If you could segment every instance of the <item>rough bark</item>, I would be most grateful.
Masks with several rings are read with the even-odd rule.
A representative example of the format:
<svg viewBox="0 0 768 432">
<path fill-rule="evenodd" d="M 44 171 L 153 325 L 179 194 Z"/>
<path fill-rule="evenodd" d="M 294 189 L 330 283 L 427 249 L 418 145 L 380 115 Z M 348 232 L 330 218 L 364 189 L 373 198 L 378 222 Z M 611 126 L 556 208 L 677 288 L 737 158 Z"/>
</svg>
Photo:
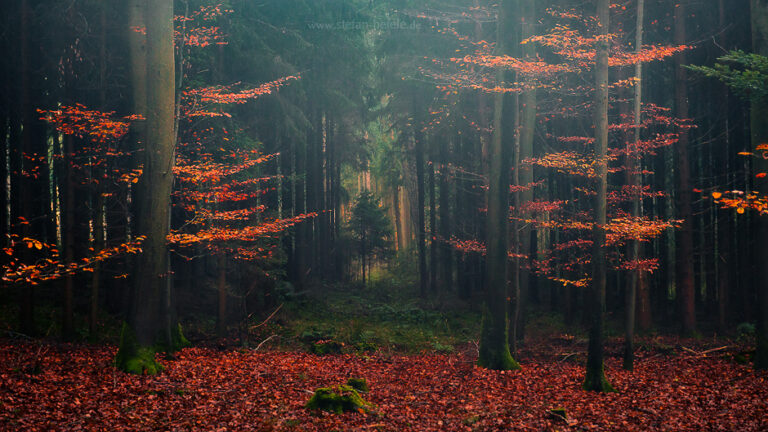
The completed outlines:
<svg viewBox="0 0 768 432">
<path fill-rule="evenodd" d="M 146 65 L 146 141 L 143 153 L 143 174 L 138 184 L 137 197 L 138 201 L 137 228 L 138 234 L 146 237 L 142 245 L 143 253 L 138 256 L 133 297 L 133 305 L 116 360 L 119 367 L 131 373 L 156 372 L 158 368 L 150 354 L 159 343 L 170 349 L 182 342 L 180 333 L 172 328 L 170 317 L 171 313 L 169 301 L 169 260 L 166 241 L 170 226 L 170 196 L 172 191 L 175 141 L 175 79 L 173 0 L 154 0 L 146 4 Z"/>
</svg>

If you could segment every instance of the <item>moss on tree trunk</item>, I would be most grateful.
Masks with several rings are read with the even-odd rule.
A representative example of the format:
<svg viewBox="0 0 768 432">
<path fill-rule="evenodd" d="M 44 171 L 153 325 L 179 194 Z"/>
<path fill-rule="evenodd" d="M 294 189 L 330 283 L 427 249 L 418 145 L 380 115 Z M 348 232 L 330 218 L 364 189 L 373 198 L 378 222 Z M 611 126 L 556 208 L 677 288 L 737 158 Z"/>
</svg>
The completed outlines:
<svg viewBox="0 0 768 432">
<path fill-rule="evenodd" d="M 125 372 L 139 375 L 143 374 L 150 375 L 154 375 L 162 371 L 164 367 L 156 361 L 155 357 L 156 351 L 155 347 L 149 347 L 140 345 L 136 337 L 134 330 L 126 323 L 124 323 L 122 329 L 119 348 L 115 360 L 115 366 L 119 369 Z"/>
</svg>

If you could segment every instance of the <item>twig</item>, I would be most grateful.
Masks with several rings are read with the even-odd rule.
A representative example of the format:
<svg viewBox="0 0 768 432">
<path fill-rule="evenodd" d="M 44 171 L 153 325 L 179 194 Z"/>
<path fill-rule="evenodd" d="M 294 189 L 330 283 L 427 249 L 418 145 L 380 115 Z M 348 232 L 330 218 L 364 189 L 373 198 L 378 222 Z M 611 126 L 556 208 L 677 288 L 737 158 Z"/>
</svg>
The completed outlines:
<svg viewBox="0 0 768 432">
<path fill-rule="evenodd" d="M 698 352 L 686 347 L 680 347 L 684 350 L 698 356 L 702 356 L 710 353 L 720 351 L 731 347 L 730 345 L 726 345 L 718 348 L 715 348 L 707 350 L 700 352 Z"/>
<path fill-rule="evenodd" d="M 251 330 L 259 327 L 265 324 L 282 308 L 283 304 L 281 304 L 281 305 L 277 307 L 277 309 L 270 314 L 263 322 L 257 325 L 250 327 Z"/>
<path fill-rule="evenodd" d="M 559 363 L 565 362 L 568 359 L 573 356 L 581 354 L 584 354 L 584 352 L 573 352 L 573 353 L 566 354 L 564 358 L 559 361 Z"/>
<path fill-rule="evenodd" d="M 717 348 L 715 348 L 704 351 L 699 354 L 704 355 L 711 353 L 727 349 L 733 347 L 730 345 L 726 345 L 728 346 L 724 346 Z"/>
<path fill-rule="evenodd" d="M 267 342 L 278 335 L 274 334 L 264 340 L 257 346 L 252 351 L 254 352 L 258 351 L 261 347 L 263 345 Z"/>
</svg>

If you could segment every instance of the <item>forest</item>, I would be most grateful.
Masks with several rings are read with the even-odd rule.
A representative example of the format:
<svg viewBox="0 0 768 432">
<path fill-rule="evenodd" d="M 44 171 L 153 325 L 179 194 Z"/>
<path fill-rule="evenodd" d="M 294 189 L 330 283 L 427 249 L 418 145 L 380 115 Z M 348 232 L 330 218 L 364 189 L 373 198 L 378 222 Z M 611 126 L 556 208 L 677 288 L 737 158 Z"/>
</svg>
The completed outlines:
<svg viewBox="0 0 768 432">
<path fill-rule="evenodd" d="M 767 0 L 17 0 L 0 2 L 0 178 L 5 185 L 0 200 L 0 430 L 511 431 L 767 431 L 768 427 L 768 6 Z"/>
</svg>

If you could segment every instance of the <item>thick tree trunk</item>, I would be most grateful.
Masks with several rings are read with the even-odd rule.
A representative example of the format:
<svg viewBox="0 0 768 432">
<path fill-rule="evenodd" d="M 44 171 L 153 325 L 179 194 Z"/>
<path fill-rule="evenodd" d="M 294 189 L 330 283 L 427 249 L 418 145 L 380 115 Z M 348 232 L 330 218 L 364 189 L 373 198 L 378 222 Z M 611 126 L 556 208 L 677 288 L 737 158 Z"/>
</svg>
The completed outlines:
<svg viewBox="0 0 768 432">
<path fill-rule="evenodd" d="M 595 134 L 595 150 L 597 182 L 594 210 L 594 220 L 593 237 L 594 245 L 592 257 L 592 285 L 590 294 L 592 298 L 591 323 L 589 334 L 588 354 L 585 380 L 583 386 L 585 390 L 602 392 L 613 391 L 604 374 L 603 348 L 606 280 L 606 235 L 605 231 L 606 219 L 608 119 L 608 56 L 609 44 L 607 38 L 598 44 L 595 71 L 595 102 L 594 112 Z M 608 35 L 610 30 L 610 13 L 608 0 L 597 0 L 597 15 L 600 28 L 599 35 Z"/>
<path fill-rule="evenodd" d="M 172 191 L 175 141 L 175 80 L 173 0 L 154 0 L 146 4 L 147 63 L 146 80 L 147 109 L 146 114 L 146 141 L 143 154 L 143 174 L 138 185 L 138 234 L 146 237 L 142 245 L 143 253 L 138 256 L 132 309 L 128 325 L 124 327 L 116 362 L 122 369 L 132 373 L 155 373 L 159 369 L 154 360 L 154 347 L 160 344 L 172 350 L 184 342 L 179 330 L 171 328 L 171 319 L 169 281 L 170 277 L 166 238 L 170 228 L 170 196 Z"/>
<path fill-rule="evenodd" d="M 486 238 L 486 296 L 480 342 L 478 364 L 483 367 L 496 370 L 505 370 L 520 369 L 519 365 L 510 354 L 508 339 L 508 247 L 509 225 L 509 190 L 510 180 L 511 146 L 505 142 L 503 135 L 504 126 L 502 122 L 504 118 L 505 95 L 499 92 L 495 96 L 494 109 L 493 134 L 489 149 L 490 162 Z M 502 0 L 499 11 L 496 54 L 501 55 L 507 54 L 510 48 L 509 39 L 512 32 L 512 22 L 516 9 L 516 0 Z M 505 73 L 499 70 L 496 77 L 501 86 Z"/>
<path fill-rule="evenodd" d="M 677 198 L 677 218 L 683 220 L 682 225 L 678 231 L 677 270 L 677 283 L 683 335 L 692 335 L 696 330 L 694 272 L 692 202 L 692 194 L 690 182 L 690 163 L 688 150 L 689 144 L 689 134 L 687 129 L 681 128 L 679 132 L 679 140 L 677 144 L 677 179 L 678 183 Z M 684 51 L 676 55 L 674 59 L 675 71 L 675 98 L 676 118 L 687 119 L 689 115 L 687 83 L 686 56 Z M 683 45 L 686 41 L 686 0 L 675 4 L 674 19 L 675 17 L 674 44 Z"/>
</svg>

